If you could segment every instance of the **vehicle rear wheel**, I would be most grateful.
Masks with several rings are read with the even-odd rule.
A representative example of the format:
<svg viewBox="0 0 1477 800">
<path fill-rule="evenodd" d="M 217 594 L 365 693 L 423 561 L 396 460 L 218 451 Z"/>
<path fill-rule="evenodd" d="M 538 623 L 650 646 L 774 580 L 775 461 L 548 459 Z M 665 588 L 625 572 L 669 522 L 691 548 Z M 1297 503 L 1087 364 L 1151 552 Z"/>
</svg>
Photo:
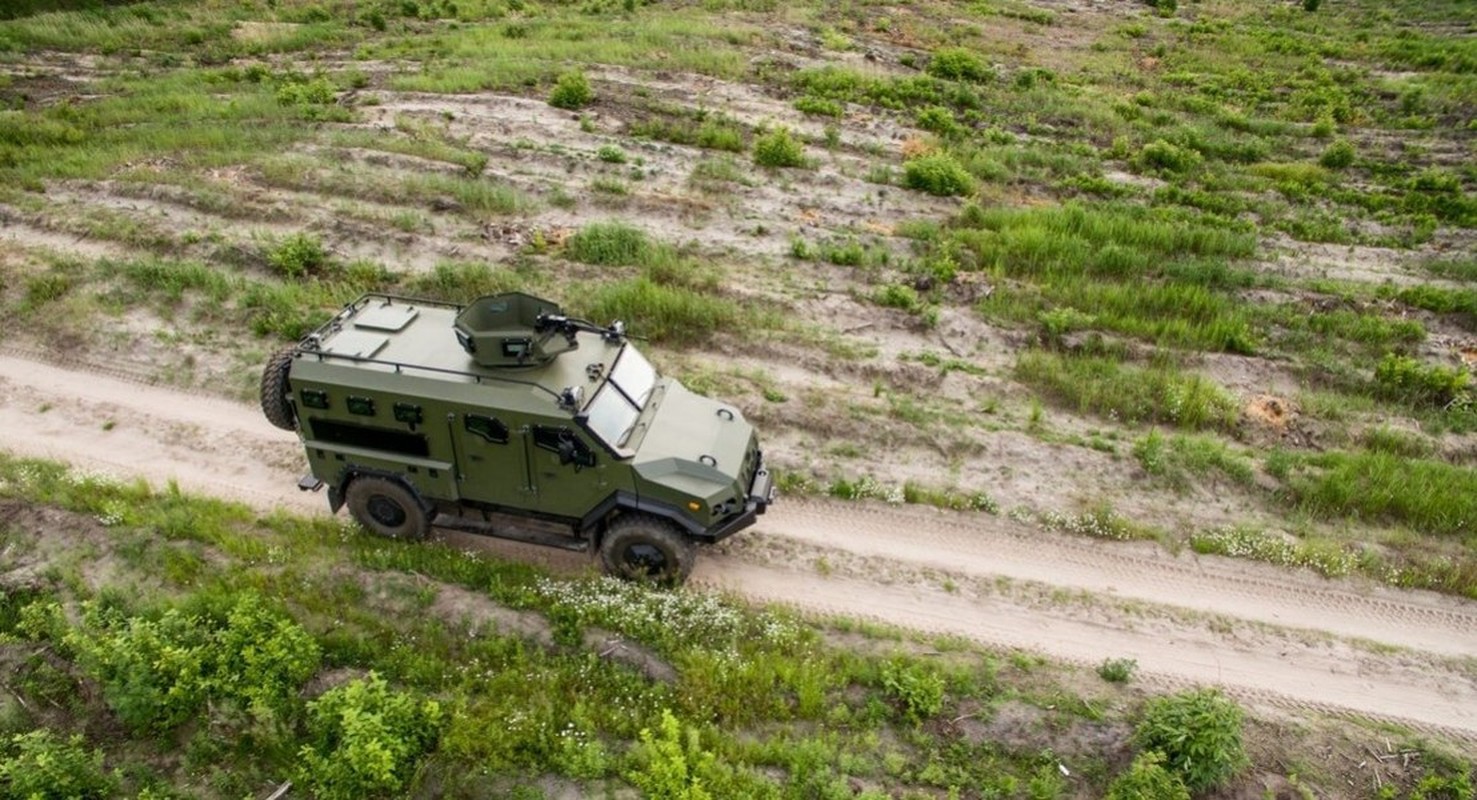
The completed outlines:
<svg viewBox="0 0 1477 800">
<path fill-rule="evenodd" d="M 666 585 L 679 585 L 685 581 L 692 570 L 695 558 L 695 547 L 672 522 L 644 514 L 628 514 L 615 519 L 605 534 L 599 551 L 605 573 L 629 580 L 649 581 Z"/>
<path fill-rule="evenodd" d="M 279 428 L 291 431 L 296 429 L 296 418 L 293 406 L 288 398 L 288 375 L 295 351 L 295 346 L 276 351 L 270 358 L 263 371 L 261 382 L 261 405 L 264 415 L 270 423 Z"/>
<path fill-rule="evenodd" d="M 382 537 L 414 541 L 424 540 L 430 532 L 431 515 L 413 491 L 398 481 L 376 476 L 355 478 L 349 485 L 345 497 L 345 502 L 353 518 L 367 530 Z"/>
</svg>

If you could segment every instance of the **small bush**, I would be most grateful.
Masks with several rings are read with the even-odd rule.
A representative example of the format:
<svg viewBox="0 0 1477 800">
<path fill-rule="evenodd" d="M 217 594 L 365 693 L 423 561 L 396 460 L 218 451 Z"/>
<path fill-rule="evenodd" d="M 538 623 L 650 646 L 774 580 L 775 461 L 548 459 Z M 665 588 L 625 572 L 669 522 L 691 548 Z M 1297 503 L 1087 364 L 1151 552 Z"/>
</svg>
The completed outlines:
<svg viewBox="0 0 1477 800">
<path fill-rule="evenodd" d="M 319 238 L 309 233 L 296 233 L 278 242 L 267 254 L 267 261 L 280 276 L 288 278 L 297 278 L 320 273 L 328 262 L 328 254 Z"/>
<path fill-rule="evenodd" d="M 299 779 L 311 795 L 326 800 L 358 800 L 366 797 L 402 793 L 422 756 L 437 741 L 443 712 L 434 700 L 421 700 L 409 694 L 389 690 L 386 680 L 371 672 L 367 679 L 356 680 L 329 691 L 309 705 L 309 729 L 311 744 L 301 747 Z"/>
<path fill-rule="evenodd" d="M 908 188 L 922 191 L 939 196 L 950 196 L 965 195 L 973 191 L 974 181 L 970 173 L 951 156 L 941 153 L 936 153 L 913 158 L 904 164 L 904 185 Z"/>
<path fill-rule="evenodd" d="M 624 150 L 618 146 L 614 145 L 603 145 L 597 151 L 597 158 L 603 162 L 617 164 L 624 164 L 627 160 L 627 156 Z"/>
<path fill-rule="evenodd" d="M 1112 658 L 1104 660 L 1099 666 L 1097 672 L 1102 679 L 1111 683 L 1127 683 L 1132 677 L 1137 668 L 1137 662 L 1130 658 Z"/>
<path fill-rule="evenodd" d="M 909 286 L 901 284 L 889 283 L 879 288 L 873 295 L 873 301 L 884 307 L 896 308 L 911 312 L 917 310 L 920 306 L 920 299 L 916 290 Z"/>
<path fill-rule="evenodd" d="M 1190 800 L 1190 794 L 1184 783 L 1164 766 L 1165 756 L 1156 750 L 1139 754 L 1126 772 L 1114 779 L 1108 789 L 1105 800 Z"/>
<path fill-rule="evenodd" d="M 753 157 L 756 164 L 768 168 L 801 167 L 805 165 L 804 149 L 802 143 L 794 137 L 787 128 L 781 127 L 768 132 L 755 139 Z"/>
<path fill-rule="evenodd" d="M 883 667 L 882 674 L 883 688 L 898 706 L 903 717 L 909 721 L 918 722 L 939 713 L 943 706 L 944 682 L 941 676 L 917 666 L 901 662 L 890 662 Z"/>
<path fill-rule="evenodd" d="M 557 108 L 573 110 L 588 106 L 594 99 L 594 95 L 591 85 L 583 72 L 577 70 L 561 74 L 557 80 L 548 100 L 549 104 Z"/>
<path fill-rule="evenodd" d="M 23 800 L 84 800 L 113 797 L 117 791 L 117 780 L 104 770 L 102 751 L 87 751 L 80 735 L 64 742 L 49 730 L 40 729 L 13 736 L 0 751 L 0 798 Z"/>
<path fill-rule="evenodd" d="M 1319 165 L 1329 169 L 1343 169 L 1352 165 L 1356 157 L 1355 147 L 1347 139 L 1340 139 L 1330 144 L 1319 157 Z"/>
<path fill-rule="evenodd" d="M 735 326 L 741 319 L 740 310 L 731 300 L 685 287 L 664 285 L 645 277 L 602 286 L 589 300 L 587 318 L 603 321 L 622 319 L 637 333 L 654 341 L 669 341 L 679 344 L 700 340 L 715 331 Z"/>
<path fill-rule="evenodd" d="M 1135 729 L 1134 742 L 1140 749 L 1163 754 L 1166 768 L 1179 777 L 1190 791 L 1197 793 L 1223 784 L 1248 764 L 1241 737 L 1242 710 L 1217 689 L 1201 689 L 1153 699 L 1147 705 L 1143 718 Z"/>
<path fill-rule="evenodd" d="M 944 106 L 931 106 L 918 110 L 916 120 L 918 127 L 946 137 L 958 134 L 961 130 L 952 111 Z"/>
<path fill-rule="evenodd" d="M 1192 149 L 1178 147 L 1163 140 L 1157 140 L 1144 146 L 1132 160 L 1134 166 L 1141 171 L 1174 174 L 1185 174 L 1197 168 L 1203 159 L 1200 153 Z"/>
<path fill-rule="evenodd" d="M 982 82 L 992 78 L 992 70 L 975 53 L 965 48 L 947 48 L 934 53 L 928 65 L 927 72 L 935 77 L 951 80 Z"/>
<path fill-rule="evenodd" d="M 842 105 L 837 101 L 810 95 L 804 95 L 795 101 L 794 105 L 797 110 L 807 114 L 837 118 L 842 117 L 844 110 Z"/>
<path fill-rule="evenodd" d="M 640 744 L 634 752 L 639 766 L 626 774 L 626 778 L 652 800 L 711 800 L 713 794 L 705 787 L 704 774 L 712 771 L 716 762 L 715 756 L 702 748 L 697 731 L 682 725 L 669 710 L 663 709 L 660 725 L 656 732 L 648 728 L 640 731 Z"/>
<path fill-rule="evenodd" d="M 655 247 L 643 230 L 618 222 L 588 224 L 571 236 L 565 244 L 565 256 L 572 260 L 590 264 L 615 266 L 636 265 L 648 260 Z"/>
<path fill-rule="evenodd" d="M 1465 370 L 1444 367 L 1437 365 L 1427 366 L 1415 359 L 1388 353 L 1375 368 L 1374 381 L 1378 393 L 1389 399 L 1397 400 L 1420 406 L 1446 406 L 1464 395 L 1470 376 Z"/>
</svg>

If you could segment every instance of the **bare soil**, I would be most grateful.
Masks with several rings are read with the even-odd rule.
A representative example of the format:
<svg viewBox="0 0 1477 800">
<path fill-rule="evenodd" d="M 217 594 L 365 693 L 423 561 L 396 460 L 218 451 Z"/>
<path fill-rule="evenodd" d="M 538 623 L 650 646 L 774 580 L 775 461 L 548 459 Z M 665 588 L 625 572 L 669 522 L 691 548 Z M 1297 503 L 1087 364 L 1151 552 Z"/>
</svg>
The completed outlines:
<svg viewBox="0 0 1477 800">
<path fill-rule="evenodd" d="M 705 553 L 693 578 L 699 584 L 821 615 L 841 615 L 1022 649 L 1089 666 L 1111 657 L 1134 657 L 1150 685 L 1218 684 L 1262 712 L 1393 721 L 1477 747 L 1477 603 L 1419 592 L 1398 592 L 1356 581 L 1332 581 L 1227 559 L 1174 555 L 1140 544 L 1105 543 L 1046 533 L 1003 518 L 938 512 L 931 509 L 784 499 L 750 532 Z M 256 408 L 200 394 L 152 385 L 126 373 L 62 367 L 12 355 L 0 355 L 0 440 L 12 453 L 60 459 L 83 467 L 237 499 L 258 508 L 324 513 L 324 499 L 294 489 L 303 466 L 296 438 L 269 426 Z M 591 570 L 587 557 L 443 531 L 445 542 L 506 557 L 535 558 L 563 572 Z M 456 597 L 440 597 L 449 614 L 465 615 L 476 606 Z"/>
</svg>

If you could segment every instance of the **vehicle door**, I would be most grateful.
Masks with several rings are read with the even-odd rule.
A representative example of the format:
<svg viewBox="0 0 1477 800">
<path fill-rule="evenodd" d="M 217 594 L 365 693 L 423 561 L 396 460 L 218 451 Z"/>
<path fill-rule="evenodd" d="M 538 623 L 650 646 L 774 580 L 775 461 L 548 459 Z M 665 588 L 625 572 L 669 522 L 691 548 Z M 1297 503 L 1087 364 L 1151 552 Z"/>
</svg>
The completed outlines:
<svg viewBox="0 0 1477 800">
<path fill-rule="evenodd" d="M 517 430 L 512 429 L 505 418 L 491 411 L 457 413 L 451 420 L 453 438 L 456 442 L 461 479 L 460 494 L 465 499 L 516 509 L 531 508 L 535 497 L 530 479 L 525 437 Z"/>
<path fill-rule="evenodd" d="M 608 454 L 595 450 L 588 434 L 572 425 L 532 425 L 527 428 L 527 446 L 531 480 L 537 500 L 536 508 L 545 513 L 577 518 L 584 515 L 617 489 L 612 480 Z"/>
</svg>

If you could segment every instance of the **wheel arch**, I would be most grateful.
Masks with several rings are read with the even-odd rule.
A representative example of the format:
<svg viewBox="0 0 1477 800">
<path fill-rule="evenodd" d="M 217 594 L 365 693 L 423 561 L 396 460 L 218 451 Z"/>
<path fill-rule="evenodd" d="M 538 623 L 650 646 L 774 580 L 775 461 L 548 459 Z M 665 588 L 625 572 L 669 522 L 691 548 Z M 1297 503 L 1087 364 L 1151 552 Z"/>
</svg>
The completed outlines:
<svg viewBox="0 0 1477 800">
<path fill-rule="evenodd" d="M 711 542 L 712 538 L 706 529 L 676 507 L 669 504 L 642 498 L 633 492 L 617 491 L 610 495 L 581 519 L 579 530 L 581 534 L 589 537 L 593 545 L 598 548 L 613 521 L 623 515 L 633 513 L 647 514 L 673 522 L 686 538 L 700 542 Z"/>
<path fill-rule="evenodd" d="M 378 468 L 350 464 L 344 468 L 333 483 L 328 486 L 328 498 L 332 513 L 337 513 L 345 504 L 347 491 L 351 483 L 362 477 L 374 477 L 389 480 L 399 484 L 408 491 L 427 513 L 434 513 L 435 507 L 402 473 Z"/>
</svg>

